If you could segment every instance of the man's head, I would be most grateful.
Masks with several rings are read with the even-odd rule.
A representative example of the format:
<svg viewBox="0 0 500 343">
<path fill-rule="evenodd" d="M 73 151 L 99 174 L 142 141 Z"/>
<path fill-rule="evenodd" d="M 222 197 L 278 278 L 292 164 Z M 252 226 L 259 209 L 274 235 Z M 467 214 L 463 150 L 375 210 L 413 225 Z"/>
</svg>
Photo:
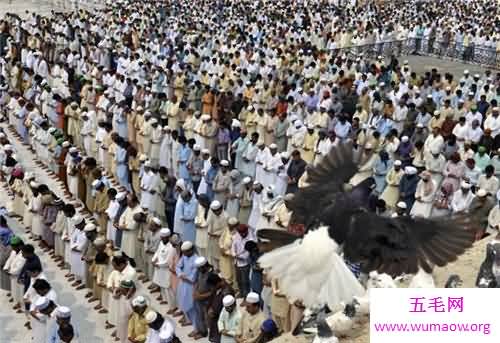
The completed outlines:
<svg viewBox="0 0 500 343">
<path fill-rule="evenodd" d="M 164 322 L 164 318 L 161 314 L 157 312 L 152 310 L 152 311 L 147 312 L 145 316 L 146 321 L 151 329 L 158 331 L 162 326 Z"/>
<path fill-rule="evenodd" d="M 69 325 L 59 326 L 58 333 L 59 337 L 61 341 L 67 343 L 72 342 L 72 341 L 74 337 L 74 330 L 72 325 L 71 324 L 67 324 Z"/>
<path fill-rule="evenodd" d="M 183 254 L 184 255 L 188 257 L 192 256 L 194 254 L 194 250 L 193 243 L 190 241 L 184 241 L 181 246 L 181 250 Z"/>
<path fill-rule="evenodd" d="M 236 307 L 236 302 L 234 296 L 227 294 L 223 299 L 223 304 L 224 308 L 228 313 L 232 313 Z"/>
<path fill-rule="evenodd" d="M 22 256 L 26 259 L 30 258 L 35 255 L 35 251 L 33 246 L 30 244 L 26 244 L 21 248 Z"/>
<path fill-rule="evenodd" d="M 33 288 L 39 296 L 45 296 L 51 289 L 51 287 L 49 283 L 44 279 L 37 279 L 33 284 Z"/>
<path fill-rule="evenodd" d="M 257 314 L 260 310 L 260 295 L 254 292 L 249 292 L 245 299 L 246 308 L 247 312 L 251 314 L 252 315 Z"/>
<path fill-rule="evenodd" d="M 132 301 L 132 307 L 134 312 L 142 316 L 147 308 L 147 302 L 144 296 L 136 296 Z"/>
</svg>

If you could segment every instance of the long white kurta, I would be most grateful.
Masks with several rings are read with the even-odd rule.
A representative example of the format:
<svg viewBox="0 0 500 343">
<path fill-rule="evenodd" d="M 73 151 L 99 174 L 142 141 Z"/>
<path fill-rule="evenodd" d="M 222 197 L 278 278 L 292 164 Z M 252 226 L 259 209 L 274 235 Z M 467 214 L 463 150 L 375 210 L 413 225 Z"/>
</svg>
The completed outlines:
<svg viewBox="0 0 500 343">
<path fill-rule="evenodd" d="M 140 204 L 142 208 L 151 209 L 153 208 L 153 204 L 156 197 L 150 192 L 154 190 L 155 180 L 157 175 L 151 171 L 147 171 L 149 172 L 143 174 L 140 185 L 141 191 L 142 189 L 141 196 L 141 204 Z"/>
<path fill-rule="evenodd" d="M 159 244 L 158 248 L 152 258 L 152 262 L 158 264 L 154 268 L 153 283 L 159 286 L 159 287 L 166 288 L 170 287 L 170 273 L 168 268 L 168 264 L 172 257 L 176 252 L 175 248 L 169 243 L 165 244 L 161 241 Z"/>
<path fill-rule="evenodd" d="M 121 281 L 125 280 L 129 280 L 136 283 L 136 270 L 128 264 L 121 272 L 116 270 L 112 271 L 108 277 L 107 284 L 108 291 L 110 292 L 108 307 L 109 312 L 108 317 L 108 321 L 113 324 L 117 325 L 119 323 L 120 311 L 120 299 L 115 299 L 113 296 L 116 292 L 120 285 Z"/>
<path fill-rule="evenodd" d="M 422 180 L 417 184 L 417 188 L 415 194 L 416 199 L 420 196 L 420 200 L 416 200 L 411 210 L 410 215 L 413 216 L 427 218 L 430 216 L 432 210 L 434 197 L 436 188 L 435 182 L 432 179 L 427 182 L 432 182 L 432 186 L 433 190 L 430 194 L 426 195 L 424 193 L 424 188 L 425 184 Z"/>
<path fill-rule="evenodd" d="M 41 236 L 43 232 L 41 222 L 41 217 L 39 213 L 41 209 L 42 203 L 42 198 L 40 194 L 38 196 L 34 197 L 31 203 L 31 209 L 33 212 L 32 226 L 32 230 L 33 234 L 37 236 Z"/>
<path fill-rule="evenodd" d="M 11 292 L 13 297 L 17 303 L 21 303 L 23 295 L 24 289 L 23 285 L 19 284 L 17 281 L 18 276 L 22 269 L 25 263 L 25 259 L 20 250 L 17 254 L 13 249 L 10 255 L 4 266 L 4 270 L 8 272 L 10 276 Z"/>
<path fill-rule="evenodd" d="M 248 224 L 250 227 L 256 229 L 261 213 L 261 207 L 263 195 L 262 191 L 261 193 L 253 192 L 252 199 L 252 209 L 249 217 Z"/>
<path fill-rule="evenodd" d="M 70 249 L 71 249 L 70 260 L 71 272 L 80 280 L 85 281 L 85 261 L 82 260 L 83 252 L 88 242 L 88 240 L 83 230 L 74 229 L 71 236 Z"/>
<path fill-rule="evenodd" d="M 274 156 L 270 153 L 268 156 L 264 165 L 264 186 L 276 186 L 276 181 L 278 177 L 279 168 L 283 165 L 281 157 L 277 152 Z"/>
<path fill-rule="evenodd" d="M 122 252 L 124 252 L 128 257 L 132 258 L 136 258 L 136 244 L 137 237 L 138 223 L 134 220 L 133 216 L 141 211 L 140 205 L 133 208 L 128 207 L 124 212 L 120 218 L 119 222 L 119 226 L 123 231 L 122 242 L 121 246 Z"/>
<path fill-rule="evenodd" d="M 263 149 L 258 149 L 255 160 L 256 165 L 255 176 L 255 181 L 257 181 L 263 185 L 267 185 L 265 183 L 265 174 L 264 167 L 267 163 L 268 159 L 270 155 L 269 149 L 267 147 Z"/>
<path fill-rule="evenodd" d="M 202 173 L 202 177 L 199 185 L 197 193 L 198 195 L 202 194 L 206 194 L 207 190 L 206 175 L 211 166 L 211 164 L 209 160 L 204 160 L 203 165 Z"/>
<path fill-rule="evenodd" d="M 113 224 L 114 219 L 118 211 L 120 206 L 117 200 L 111 200 L 109 203 L 108 207 L 105 211 L 109 219 L 108 218 L 107 229 L 106 238 L 115 242 L 116 234 L 116 229 Z"/>
</svg>

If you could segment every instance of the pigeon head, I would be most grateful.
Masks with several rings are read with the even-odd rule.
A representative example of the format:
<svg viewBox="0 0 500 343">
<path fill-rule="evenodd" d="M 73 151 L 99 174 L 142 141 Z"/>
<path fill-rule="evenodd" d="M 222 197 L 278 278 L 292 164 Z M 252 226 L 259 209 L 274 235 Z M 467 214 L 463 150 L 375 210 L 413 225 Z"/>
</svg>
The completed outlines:
<svg viewBox="0 0 500 343">
<path fill-rule="evenodd" d="M 352 303 L 350 304 L 346 304 L 343 312 L 347 317 L 352 318 L 356 315 L 356 309 L 354 304 Z"/>
<path fill-rule="evenodd" d="M 325 319 L 322 319 L 317 322 L 317 335 L 321 338 L 328 338 L 333 336 L 334 335 L 332 330 L 327 323 Z"/>
<path fill-rule="evenodd" d="M 461 286 L 463 282 L 459 275 L 453 274 L 448 278 L 448 279 L 445 285 L 445 288 L 457 288 Z"/>
</svg>

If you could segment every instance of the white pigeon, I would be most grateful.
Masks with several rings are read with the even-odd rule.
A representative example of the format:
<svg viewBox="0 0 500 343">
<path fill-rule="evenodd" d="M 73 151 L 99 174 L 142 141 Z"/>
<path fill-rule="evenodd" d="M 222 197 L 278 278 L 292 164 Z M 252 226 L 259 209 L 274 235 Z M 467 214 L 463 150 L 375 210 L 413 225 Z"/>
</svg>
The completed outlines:
<svg viewBox="0 0 500 343">
<path fill-rule="evenodd" d="M 435 282 L 432 274 L 426 272 L 422 269 L 420 268 L 419 270 L 414 276 L 408 287 L 409 288 L 435 288 Z"/>
<path fill-rule="evenodd" d="M 364 315 L 368 315 L 370 312 L 370 301 L 369 295 L 368 291 L 363 297 L 354 296 L 353 298 L 353 302 L 355 306 L 357 315 L 358 314 Z"/>
<path fill-rule="evenodd" d="M 347 304 L 342 311 L 337 312 L 330 316 L 325 319 L 328 325 L 336 335 L 341 335 L 339 336 L 346 335 L 353 328 L 354 324 L 354 318 L 356 314 L 355 307 L 351 304 Z"/>
</svg>

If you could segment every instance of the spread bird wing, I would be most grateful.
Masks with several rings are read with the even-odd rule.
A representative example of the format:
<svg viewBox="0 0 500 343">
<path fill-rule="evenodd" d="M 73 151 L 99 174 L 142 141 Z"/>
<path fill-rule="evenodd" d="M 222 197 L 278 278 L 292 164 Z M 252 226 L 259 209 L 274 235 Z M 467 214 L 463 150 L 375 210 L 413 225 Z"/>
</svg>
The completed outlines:
<svg viewBox="0 0 500 343">
<path fill-rule="evenodd" d="M 310 231 L 301 239 L 297 239 L 292 243 L 273 250 L 260 257 L 258 261 L 260 266 L 269 278 L 278 280 L 279 290 L 292 301 L 299 300 L 308 308 L 323 307 L 326 303 L 332 311 L 337 308 L 341 302 L 350 302 L 354 296 L 360 296 L 364 294 L 364 289 L 337 253 L 338 245 L 329 236 L 327 227 L 320 227 L 319 229 Z"/>
<path fill-rule="evenodd" d="M 300 189 L 289 203 L 290 208 L 293 213 L 293 222 L 303 223 L 307 227 L 311 226 L 312 221 L 318 219 L 318 215 L 323 208 L 329 205 L 331 196 L 336 193 L 343 192 L 344 188 L 344 184 L 348 183 L 357 170 L 357 166 L 353 152 L 353 147 L 351 142 L 345 142 L 331 148 L 330 152 L 315 166 L 309 166 L 307 170 L 307 180 L 308 186 Z"/>
<path fill-rule="evenodd" d="M 344 243 L 343 249 L 345 258 L 352 262 L 359 262 L 363 271 L 368 272 L 374 270 L 394 276 L 417 273 L 420 268 L 429 273 L 435 265 L 441 267 L 455 260 L 473 244 L 475 232 L 464 229 L 464 223 L 467 219 L 457 218 L 446 220 L 436 220 L 405 217 L 391 218 L 384 218 L 372 213 L 362 212 L 352 217 L 349 233 Z"/>
</svg>

